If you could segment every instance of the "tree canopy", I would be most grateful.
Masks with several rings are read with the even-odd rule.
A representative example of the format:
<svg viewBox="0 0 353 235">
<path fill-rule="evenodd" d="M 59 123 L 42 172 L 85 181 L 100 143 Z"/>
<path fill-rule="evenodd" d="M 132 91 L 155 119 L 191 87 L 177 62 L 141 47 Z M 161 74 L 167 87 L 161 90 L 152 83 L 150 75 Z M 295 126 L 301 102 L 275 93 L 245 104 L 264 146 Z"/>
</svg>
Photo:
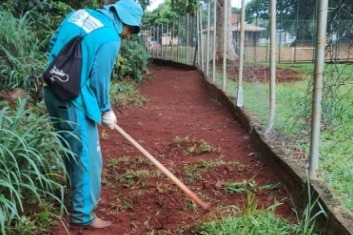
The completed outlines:
<svg viewBox="0 0 353 235">
<path fill-rule="evenodd" d="M 277 1 L 277 28 L 281 29 L 296 35 L 296 39 L 295 43 L 305 43 L 305 41 L 313 41 L 316 33 L 316 24 L 318 8 L 318 1 L 314 0 L 288 0 L 286 1 Z M 331 0 L 329 3 L 329 26 L 328 31 L 331 35 L 333 30 L 337 30 L 339 27 L 338 22 L 343 20 L 350 20 L 353 12 L 353 0 Z M 269 17 L 269 0 L 251 0 L 246 7 L 246 20 L 251 23 L 261 22 L 266 28 Z M 345 30 L 345 33 L 342 29 L 341 34 L 343 35 L 352 34 Z"/>
</svg>

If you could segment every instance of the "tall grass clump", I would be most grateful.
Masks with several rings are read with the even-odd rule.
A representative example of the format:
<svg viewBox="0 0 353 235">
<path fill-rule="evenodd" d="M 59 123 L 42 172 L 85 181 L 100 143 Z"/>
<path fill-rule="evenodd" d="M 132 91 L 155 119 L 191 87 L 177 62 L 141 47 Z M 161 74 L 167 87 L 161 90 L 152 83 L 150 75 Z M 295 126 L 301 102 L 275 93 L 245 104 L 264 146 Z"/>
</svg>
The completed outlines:
<svg viewBox="0 0 353 235">
<path fill-rule="evenodd" d="M 271 234 L 282 235 L 295 234 L 296 226 L 293 226 L 288 222 L 284 220 L 277 217 L 274 212 L 276 205 L 271 207 L 266 210 L 261 210 L 257 209 L 257 203 L 255 199 L 255 195 L 251 192 L 248 192 L 247 197 L 247 204 L 245 209 L 239 217 L 229 217 L 223 218 L 219 220 L 211 221 L 200 225 L 197 230 L 197 234 L 202 235 L 231 235 L 235 234 L 260 235 L 267 235 Z"/>
<path fill-rule="evenodd" d="M 307 175 L 307 189 L 308 201 L 302 213 L 301 219 L 296 231 L 296 234 L 306 234 L 310 235 L 319 234 L 315 232 L 317 230 L 316 225 L 316 220 L 317 220 L 319 216 L 323 216 L 327 218 L 327 214 L 326 212 L 319 201 L 319 196 L 315 199 L 313 198 L 314 194 L 311 190 L 310 181 Z"/>
<path fill-rule="evenodd" d="M 48 117 L 45 115 L 40 115 L 32 108 L 26 108 L 26 101 L 18 100 L 16 106 L 13 110 L 7 107 L 0 109 L 0 234 L 38 234 L 38 230 L 44 224 L 36 224 L 54 214 L 58 215 L 65 211 L 63 200 L 64 192 L 64 177 L 66 173 L 63 160 L 62 153 L 70 153 L 61 143 L 59 135 L 52 130 Z M 55 204 L 56 212 L 49 211 L 48 203 Z M 57 211 L 57 205 L 60 205 L 60 211 Z"/>
<path fill-rule="evenodd" d="M 31 83 L 30 79 L 32 76 L 40 74 L 43 70 L 46 55 L 40 51 L 41 42 L 39 41 L 35 32 L 31 29 L 30 25 L 34 23 L 34 21 L 29 19 L 26 14 L 20 18 L 14 17 L 9 11 L 0 11 L 0 86 L 0 90 L 9 90 L 18 87 L 30 92 L 31 87 Z"/>
<path fill-rule="evenodd" d="M 291 223 L 278 217 L 274 211 L 278 204 L 275 204 L 266 209 L 258 209 L 254 194 L 249 191 L 247 195 L 247 204 L 244 211 L 237 217 L 228 217 L 217 220 L 215 220 L 200 224 L 196 229 L 196 234 L 203 235 L 231 235 L 235 234 L 260 235 L 306 235 L 317 235 L 316 220 L 321 215 L 327 216 L 320 204 L 318 199 L 313 201 L 312 194 L 310 190 L 310 186 L 308 183 L 308 197 L 309 197 L 307 205 L 303 212 L 302 216 L 298 219 L 299 223 Z"/>
</svg>

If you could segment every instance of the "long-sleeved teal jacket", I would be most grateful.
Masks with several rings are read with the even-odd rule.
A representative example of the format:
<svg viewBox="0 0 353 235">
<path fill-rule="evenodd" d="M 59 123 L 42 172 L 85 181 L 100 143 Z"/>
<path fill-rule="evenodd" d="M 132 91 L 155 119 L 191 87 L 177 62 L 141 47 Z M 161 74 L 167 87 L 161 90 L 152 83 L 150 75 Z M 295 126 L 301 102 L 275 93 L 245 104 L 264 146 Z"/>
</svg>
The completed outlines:
<svg viewBox="0 0 353 235">
<path fill-rule="evenodd" d="M 88 118 L 98 123 L 101 123 L 101 113 L 111 109 L 109 93 L 111 73 L 113 69 L 114 63 L 119 51 L 121 42 L 120 35 L 122 31 L 123 25 L 115 13 L 107 9 L 98 10 L 86 9 L 82 9 L 71 13 L 67 16 L 53 35 L 50 40 L 50 46 L 49 65 L 60 51 L 68 41 L 79 34 L 84 36 L 82 43 L 82 58 L 83 56 L 81 75 L 81 91 L 78 97 L 70 101 L 79 109 L 83 111 Z"/>
</svg>

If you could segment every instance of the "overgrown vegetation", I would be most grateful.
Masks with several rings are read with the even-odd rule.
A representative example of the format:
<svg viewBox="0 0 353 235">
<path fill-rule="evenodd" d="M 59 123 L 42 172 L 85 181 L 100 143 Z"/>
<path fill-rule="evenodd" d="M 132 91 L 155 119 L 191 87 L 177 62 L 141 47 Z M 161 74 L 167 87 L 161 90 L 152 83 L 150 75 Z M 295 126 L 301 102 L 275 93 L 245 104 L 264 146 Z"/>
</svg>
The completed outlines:
<svg viewBox="0 0 353 235">
<path fill-rule="evenodd" d="M 1 29 L 0 38 L 0 90 L 10 90 L 17 87 L 20 87 L 27 91 L 30 91 L 31 85 L 30 77 L 36 75 L 40 72 L 44 65 L 45 55 L 40 50 L 40 46 L 41 42 L 38 41 L 36 33 L 32 31 L 31 27 L 29 27 L 33 22 L 26 15 L 19 19 L 14 17 L 11 13 L 4 11 L 0 11 L 0 25 Z"/>
<path fill-rule="evenodd" d="M 275 209 L 279 205 L 275 204 L 266 209 L 258 209 L 258 207 L 254 193 L 250 190 L 245 190 L 247 193 L 247 201 L 245 209 L 241 211 L 238 211 L 238 215 L 234 217 L 228 217 L 203 223 L 198 226 L 196 230 L 196 234 L 203 235 L 225 235 L 238 234 L 261 235 L 275 234 L 278 235 L 286 235 L 290 234 L 297 235 L 312 235 L 319 234 L 315 227 L 316 218 L 320 215 L 326 213 L 320 206 L 318 200 L 313 200 L 308 184 L 308 192 L 309 201 L 301 217 L 298 217 L 298 223 L 292 223 L 280 218 L 275 215 Z M 321 208 L 318 212 L 314 213 L 314 207 L 317 206 Z"/>
<path fill-rule="evenodd" d="M 0 224 L 2 234 L 35 234 L 38 230 L 43 229 L 41 223 L 50 218 L 50 215 L 55 215 L 55 211 L 48 211 L 49 205 L 55 203 L 61 205 L 61 213 L 65 210 L 63 202 L 64 198 L 65 180 L 65 169 L 62 157 L 64 153 L 70 153 L 68 149 L 62 144 L 59 134 L 53 131 L 46 116 L 38 114 L 38 111 L 33 108 L 26 108 L 26 101 L 19 100 L 14 108 L 1 108 L 0 113 L 0 201 Z M 28 211 L 27 208 L 33 208 Z M 60 214 L 60 210 L 56 214 Z"/>
</svg>

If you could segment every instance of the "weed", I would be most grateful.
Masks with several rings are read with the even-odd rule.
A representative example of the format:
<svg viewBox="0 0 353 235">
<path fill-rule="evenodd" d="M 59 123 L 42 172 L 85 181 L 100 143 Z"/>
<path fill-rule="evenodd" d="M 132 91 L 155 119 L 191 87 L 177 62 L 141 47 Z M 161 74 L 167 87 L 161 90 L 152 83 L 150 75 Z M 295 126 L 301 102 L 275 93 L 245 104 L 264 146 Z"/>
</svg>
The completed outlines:
<svg viewBox="0 0 353 235">
<path fill-rule="evenodd" d="M 133 209 L 133 202 L 130 198 L 121 196 L 117 196 L 115 200 L 111 202 L 110 203 L 110 207 L 114 210 L 114 214 L 118 212 L 121 212 Z"/>
<path fill-rule="evenodd" d="M 183 143 L 191 141 L 190 140 L 190 135 L 187 135 L 183 137 L 176 136 L 173 141 L 174 144 L 178 147 L 180 147 Z"/>
<path fill-rule="evenodd" d="M 187 178 L 189 182 L 192 182 L 196 180 L 201 179 L 203 173 L 210 169 L 211 168 L 225 163 L 223 161 L 222 159 L 217 159 L 213 161 L 208 161 L 202 160 L 198 162 L 186 165 L 184 168 L 184 171 Z"/>
<path fill-rule="evenodd" d="M 257 190 L 257 186 L 255 181 L 253 180 L 250 181 L 244 180 L 241 182 L 229 182 L 224 184 L 223 187 L 224 191 L 227 193 L 233 193 L 250 192 L 254 192 Z"/>
<path fill-rule="evenodd" d="M 115 177 L 115 180 L 122 184 L 123 184 L 124 187 L 129 188 L 133 188 L 138 185 L 141 187 L 145 187 L 144 181 L 145 182 L 146 182 L 146 178 L 154 176 L 148 171 L 146 170 L 139 170 L 135 171 L 131 170 L 126 170 L 126 171 L 123 175 L 119 176 L 121 175 Z"/>
<path fill-rule="evenodd" d="M 183 137 L 176 136 L 173 141 L 173 145 L 177 148 L 185 148 L 185 152 L 189 155 L 198 155 L 200 154 L 209 153 L 217 151 L 217 150 L 218 149 L 213 147 L 204 140 L 203 139 L 199 141 L 192 139 L 190 135 L 187 135 Z"/>
<path fill-rule="evenodd" d="M 187 152 L 192 155 L 199 154 L 214 152 L 215 150 L 215 148 L 210 145 L 203 140 L 202 139 L 200 143 L 193 144 L 192 146 L 187 147 Z"/>
<path fill-rule="evenodd" d="M 297 229 L 297 233 L 295 234 L 316 234 L 315 231 L 316 220 L 319 216 L 323 215 L 323 216 L 327 217 L 327 214 L 319 201 L 319 197 L 314 200 L 313 199 L 313 192 L 311 192 L 311 189 L 310 182 L 308 179 L 307 186 L 307 190 L 308 202 L 303 212 L 299 225 Z"/>
</svg>

